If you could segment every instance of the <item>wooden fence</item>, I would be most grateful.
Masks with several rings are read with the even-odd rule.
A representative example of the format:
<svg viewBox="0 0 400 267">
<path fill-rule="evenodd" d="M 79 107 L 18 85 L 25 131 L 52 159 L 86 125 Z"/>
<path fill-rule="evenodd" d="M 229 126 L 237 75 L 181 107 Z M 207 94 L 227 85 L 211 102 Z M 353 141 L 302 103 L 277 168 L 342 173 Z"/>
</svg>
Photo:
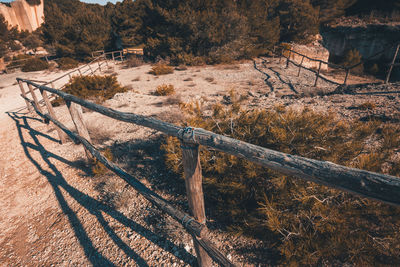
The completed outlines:
<svg viewBox="0 0 400 267">
<path fill-rule="evenodd" d="M 321 60 L 312 58 L 298 52 L 294 50 L 281 46 L 274 48 L 272 52 L 280 57 L 280 62 L 282 57 L 286 58 L 286 68 L 288 68 L 290 62 L 291 63 L 299 68 L 297 76 L 299 76 L 301 69 L 305 69 L 312 72 L 316 74 L 316 77 L 314 83 L 314 87 L 317 86 L 318 80 L 321 79 L 325 80 L 327 82 L 337 85 L 341 84 L 346 85 L 350 74 L 352 69 L 353 69 L 364 63 L 360 62 L 351 66 L 344 66 L 335 64 Z M 339 83 L 328 78 L 320 74 L 322 64 L 325 64 L 334 68 L 338 69 L 342 69 L 345 71 L 345 75 L 343 83 Z M 397 58 L 398 53 L 400 46 L 398 43 L 397 46 L 391 46 L 391 48 L 396 47 L 395 51 L 394 56 L 391 63 L 389 64 L 389 68 L 386 76 L 385 83 L 388 83 L 394 66 L 400 66 L 400 64 L 396 64 L 395 62 Z M 304 59 L 311 61 L 319 62 L 319 66 L 317 70 L 316 70 L 303 66 Z M 300 64 L 290 59 L 292 53 L 299 55 L 301 58 Z M 364 60 L 369 60 L 378 56 L 388 51 L 386 49 L 378 52 Z M 285 52 L 288 53 L 288 56 L 285 55 Z"/>
<path fill-rule="evenodd" d="M 199 265 L 204 266 L 211 266 L 213 260 L 223 266 L 236 266 L 227 257 L 222 254 L 212 242 L 206 224 L 205 208 L 202 187 L 202 178 L 199 154 L 199 144 L 226 153 L 243 158 L 284 174 L 296 177 L 341 190 L 394 205 L 400 207 L 400 178 L 343 166 L 325 161 L 320 161 L 276 151 L 210 132 L 200 128 L 186 127 L 185 128 L 149 117 L 115 110 L 85 100 L 48 86 L 39 84 L 31 80 L 16 78 L 21 88 L 22 96 L 25 100 L 29 110 L 34 109 L 37 114 L 43 118 L 45 122 L 55 123 L 62 144 L 67 141 L 67 137 L 71 138 L 74 142 L 82 144 L 89 159 L 95 158 L 124 180 L 148 200 L 181 224 L 188 233 L 192 235 Z M 138 180 L 116 165 L 105 158 L 91 143 L 90 137 L 82 117 L 82 107 L 86 108 L 117 120 L 143 126 L 179 138 L 181 143 L 187 195 L 190 210 L 193 217 L 175 208 L 160 196 L 146 187 Z M 62 98 L 66 103 L 77 132 L 77 134 L 58 121 L 55 113 L 46 94 L 50 93 Z M 33 88 L 39 90 L 45 105 L 41 106 Z M 28 87 L 32 100 L 26 96 L 24 85 Z M 46 107 L 48 113 L 43 112 Z"/>
</svg>

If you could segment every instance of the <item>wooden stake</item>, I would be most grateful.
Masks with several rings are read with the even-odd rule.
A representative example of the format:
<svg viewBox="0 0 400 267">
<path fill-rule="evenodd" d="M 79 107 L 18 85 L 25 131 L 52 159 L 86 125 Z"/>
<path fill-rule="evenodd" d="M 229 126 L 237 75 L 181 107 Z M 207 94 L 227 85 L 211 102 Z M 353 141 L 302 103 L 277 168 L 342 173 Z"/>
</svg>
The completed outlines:
<svg viewBox="0 0 400 267">
<path fill-rule="evenodd" d="M 101 73 L 101 65 L 99 60 L 98 63 L 99 70 Z"/>
<path fill-rule="evenodd" d="M 297 77 L 299 77 L 302 66 L 304 60 L 304 56 L 303 55 L 301 62 L 299 66 L 299 68 L 298 72 Z"/>
<path fill-rule="evenodd" d="M 286 64 L 286 68 L 290 67 L 289 66 L 289 62 L 291 54 L 291 50 L 290 49 L 289 53 Z"/>
<path fill-rule="evenodd" d="M 38 100 L 31 84 L 28 84 L 28 87 L 30 92 L 35 104 L 36 104 L 37 107 L 40 112 L 43 113 L 43 112 L 39 104 Z"/>
<path fill-rule="evenodd" d="M 346 73 L 345 78 L 343 84 L 346 85 L 347 84 L 347 80 L 350 72 L 350 69 L 346 68 Z"/>
<path fill-rule="evenodd" d="M 80 105 L 73 103 L 69 101 L 66 101 L 67 106 L 69 110 L 70 114 L 78 134 L 87 140 L 91 143 L 91 139 L 86 126 L 84 123 L 82 113 L 82 109 Z M 90 152 L 83 146 L 87 157 L 90 162 L 93 158 Z"/>
<path fill-rule="evenodd" d="M 81 70 L 79 68 L 78 71 L 80 75 L 81 77 L 82 75 Z"/>
<path fill-rule="evenodd" d="M 185 178 L 186 191 L 190 210 L 194 218 L 199 222 L 205 224 L 206 220 L 205 211 L 204 199 L 202 185 L 202 177 L 199 153 L 199 146 L 187 143 L 181 141 L 183 163 Z M 196 237 L 192 236 L 199 266 L 204 267 L 212 266 L 212 261 L 205 250 L 200 246 Z"/>
<path fill-rule="evenodd" d="M 385 80 L 385 84 L 387 84 L 389 81 L 393 67 L 395 63 L 395 61 L 397 57 L 400 46 L 400 44 L 398 44 L 395 52 L 394 56 L 390 65 L 389 72 L 388 70 L 387 76 Z"/>
<path fill-rule="evenodd" d="M 113 53 L 112 51 L 112 59 L 115 64 L 115 62 L 114 51 Z"/>
<path fill-rule="evenodd" d="M 18 81 L 22 96 L 25 97 L 26 97 L 26 95 L 23 85 L 21 81 Z M 26 99 L 25 100 L 26 105 L 28 109 L 28 110 L 30 113 L 33 112 L 33 108 L 32 107 Z"/>
<path fill-rule="evenodd" d="M 49 99 L 47 95 L 47 92 L 41 89 L 40 90 L 41 94 L 48 110 L 50 116 L 57 120 L 54 110 Z M 54 127 L 56 128 L 61 144 L 66 143 L 67 139 L 67 135 L 59 128 L 56 126 Z"/>
<path fill-rule="evenodd" d="M 316 79 L 314 85 L 315 88 L 317 85 L 318 79 L 320 74 L 321 64 L 322 66 L 322 61 L 319 61 L 319 66 L 318 71 L 316 75 Z"/>
<path fill-rule="evenodd" d="M 123 61 L 123 54 L 121 50 L 120 52 L 120 57 L 122 63 Z"/>
<path fill-rule="evenodd" d="M 91 70 L 91 74 L 94 75 L 94 73 L 90 65 L 88 65 L 90 70 Z"/>
</svg>

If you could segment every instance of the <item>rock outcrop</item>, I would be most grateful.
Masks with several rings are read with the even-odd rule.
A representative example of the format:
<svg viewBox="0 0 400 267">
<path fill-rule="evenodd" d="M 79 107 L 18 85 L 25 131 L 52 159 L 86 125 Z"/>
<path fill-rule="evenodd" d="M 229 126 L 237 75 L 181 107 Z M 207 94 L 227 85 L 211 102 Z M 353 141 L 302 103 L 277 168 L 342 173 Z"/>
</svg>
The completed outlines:
<svg viewBox="0 0 400 267">
<path fill-rule="evenodd" d="M 10 26 L 17 26 L 19 30 L 26 30 L 31 32 L 37 29 L 44 21 L 44 0 L 41 0 L 41 3 L 38 5 L 32 5 L 28 3 L 24 0 L 16 0 L 11 2 L 9 6 L 5 4 L 0 4 L 0 14 L 2 14 Z"/>
<path fill-rule="evenodd" d="M 291 60 L 299 64 L 302 62 L 302 65 L 307 68 L 318 69 L 319 67 L 319 61 L 314 61 L 319 60 L 323 61 L 328 62 L 329 58 L 329 52 L 326 48 L 321 45 L 320 41 L 322 40 L 321 36 L 317 35 L 315 41 L 309 44 L 305 45 L 298 44 L 294 43 L 291 43 L 291 49 L 296 52 L 303 55 L 315 60 L 311 60 L 307 58 L 303 58 L 303 56 L 293 53 L 292 52 L 290 56 Z M 328 64 L 321 64 L 321 70 L 328 70 Z"/>
<path fill-rule="evenodd" d="M 386 51 L 373 60 L 380 60 L 389 61 L 393 58 L 395 47 L 392 46 L 400 41 L 400 24 L 384 25 L 386 24 L 365 24 L 363 25 L 343 25 L 324 27 L 320 30 L 323 37 L 323 44 L 329 51 L 332 56 L 340 58 L 344 56 L 347 51 L 351 49 L 357 49 L 365 60 L 366 59 L 382 51 Z"/>
</svg>

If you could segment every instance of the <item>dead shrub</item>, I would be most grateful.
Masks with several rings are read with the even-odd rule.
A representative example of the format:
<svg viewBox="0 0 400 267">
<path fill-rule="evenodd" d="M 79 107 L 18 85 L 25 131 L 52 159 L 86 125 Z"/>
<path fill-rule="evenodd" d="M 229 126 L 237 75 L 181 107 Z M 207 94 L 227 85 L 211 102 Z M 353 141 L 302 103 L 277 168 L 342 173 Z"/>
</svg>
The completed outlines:
<svg viewBox="0 0 400 267">
<path fill-rule="evenodd" d="M 125 62 L 125 67 L 128 68 L 132 68 L 141 66 L 145 64 L 145 63 L 142 58 L 135 56 L 131 56 L 133 57 L 129 57 Z"/>
<path fill-rule="evenodd" d="M 358 106 L 358 109 L 365 110 L 373 110 L 377 107 L 376 106 L 374 103 L 370 102 L 366 102 L 361 104 Z"/>
<path fill-rule="evenodd" d="M 153 66 L 149 73 L 157 76 L 162 75 L 170 74 L 173 73 L 174 69 L 172 66 L 169 66 L 165 64 L 158 64 Z"/>
<path fill-rule="evenodd" d="M 283 256 L 281 265 L 342 265 L 347 264 L 365 266 L 371 263 L 378 265 L 399 265 L 400 245 L 400 212 L 398 208 L 348 194 L 303 180 L 292 178 L 243 159 L 202 147 L 200 152 L 206 205 L 212 205 L 211 216 L 227 226 L 228 230 L 238 233 L 243 233 L 274 244 Z M 379 172 L 384 169 L 390 174 L 400 176 L 400 161 L 391 159 L 400 144 L 400 127 L 373 122 L 344 121 L 336 118 L 331 114 L 317 113 L 307 109 L 296 111 L 280 106 L 270 110 L 243 111 L 233 96 L 232 103 L 227 109 L 221 104 L 214 105 L 211 115 L 205 115 L 200 105 L 195 103 L 180 105 L 188 117 L 183 126 L 199 127 L 220 134 L 278 151 L 353 167 Z M 167 137 L 162 147 L 165 152 L 165 162 L 167 167 L 183 176 L 183 168 L 181 162 L 181 151 L 179 140 L 173 137 Z M 372 140 L 376 140 L 380 145 L 366 146 Z"/>
<path fill-rule="evenodd" d="M 171 95 L 175 93 L 175 89 L 173 85 L 169 84 L 170 85 L 164 84 L 157 87 L 154 93 L 154 95 L 159 96 L 166 96 Z"/>
<path fill-rule="evenodd" d="M 206 77 L 205 79 L 206 81 L 211 83 L 212 81 L 213 83 L 214 79 L 213 77 Z"/>
</svg>

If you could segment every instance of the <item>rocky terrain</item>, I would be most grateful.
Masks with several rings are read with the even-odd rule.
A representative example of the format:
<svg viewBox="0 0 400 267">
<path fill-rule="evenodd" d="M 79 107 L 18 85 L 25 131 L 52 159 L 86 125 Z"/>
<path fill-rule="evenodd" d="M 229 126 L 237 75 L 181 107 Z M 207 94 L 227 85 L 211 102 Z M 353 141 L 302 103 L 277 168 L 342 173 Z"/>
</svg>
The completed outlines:
<svg viewBox="0 0 400 267">
<path fill-rule="evenodd" d="M 115 266 L 193 266 L 196 261 L 191 238 L 172 219 L 162 214 L 116 176 L 109 174 L 93 177 L 84 161 L 84 153 L 81 147 L 70 142 L 60 145 L 55 129 L 42 123 L 37 115 L 27 113 L 14 77 L 21 77 L 39 80 L 48 80 L 63 74 L 41 72 L 25 74 L 19 72 L 0 76 L 0 206 L 0 265 L 5 266 Z M 394 122 L 400 122 L 400 84 L 374 85 L 375 81 L 353 76 L 349 86 L 339 87 L 320 80 L 317 87 L 313 87 L 315 75 L 303 69 L 297 78 L 298 69 L 291 65 L 286 70 L 285 63 L 273 58 L 259 58 L 231 65 L 206 66 L 175 70 L 173 74 L 158 76 L 147 74 L 152 66 L 146 65 L 134 68 L 126 68 L 122 65 L 111 66 L 105 73 L 117 75 L 121 84 L 130 87 L 130 91 L 116 96 L 103 105 L 119 110 L 154 117 L 177 124 L 183 116 L 178 103 L 200 101 L 206 110 L 216 103 L 226 103 L 230 90 L 234 90 L 244 98 L 243 106 L 249 109 L 268 109 L 280 104 L 295 109 L 309 108 L 321 112 L 333 113 L 346 120 L 367 120 L 372 118 Z M 84 117 L 93 141 L 98 148 L 110 148 L 116 157 L 116 162 L 144 183 L 183 210 L 187 210 L 183 181 L 168 172 L 162 162 L 163 156 L 159 148 L 162 136 L 154 131 L 133 125 L 116 121 L 86 110 Z M 241 236 L 235 236 L 223 231 L 218 222 L 209 221 L 208 225 L 213 232 L 215 243 L 228 257 L 245 266 L 272 265 L 277 253 L 268 249 L 270 245 Z M 157 85 L 174 84 L 176 95 L 156 97 L 153 93 Z M 55 109 L 59 119 L 69 127 L 74 127 L 64 105 Z M 340 80 L 342 74 L 335 74 L 335 79 Z M 358 82 L 369 82 L 359 87 Z M 213 207 L 205 207 L 209 212 Z"/>
</svg>

